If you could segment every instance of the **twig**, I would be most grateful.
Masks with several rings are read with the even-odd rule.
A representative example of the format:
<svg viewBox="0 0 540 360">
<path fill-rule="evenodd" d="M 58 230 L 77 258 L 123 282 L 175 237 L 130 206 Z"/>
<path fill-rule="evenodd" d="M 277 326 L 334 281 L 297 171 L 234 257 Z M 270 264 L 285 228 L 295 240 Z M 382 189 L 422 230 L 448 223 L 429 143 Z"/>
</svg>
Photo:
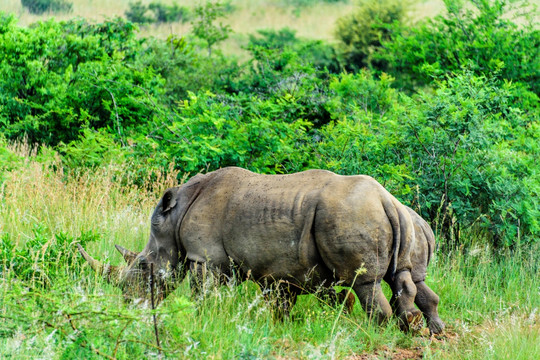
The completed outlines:
<svg viewBox="0 0 540 360">
<path fill-rule="evenodd" d="M 131 321 L 126 321 L 126 323 L 125 325 L 119 333 L 116 339 L 116 344 L 114 349 L 113 356 L 116 357 L 117 352 L 119 348 L 119 346 L 122 342 L 122 340 L 120 338 L 123 333 L 126 329 L 131 323 L 133 321 L 129 320 Z"/>
</svg>

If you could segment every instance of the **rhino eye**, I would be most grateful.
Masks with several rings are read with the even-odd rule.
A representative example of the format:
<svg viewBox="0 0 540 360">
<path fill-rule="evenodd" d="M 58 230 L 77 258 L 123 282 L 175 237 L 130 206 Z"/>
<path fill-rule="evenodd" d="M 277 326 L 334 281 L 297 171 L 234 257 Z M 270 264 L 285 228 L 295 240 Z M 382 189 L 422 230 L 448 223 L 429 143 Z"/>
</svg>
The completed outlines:
<svg viewBox="0 0 540 360">
<path fill-rule="evenodd" d="M 137 267 L 138 265 L 138 268 L 144 271 L 148 270 L 149 266 L 149 264 L 148 260 L 144 257 L 141 256 L 138 260 Z"/>
</svg>

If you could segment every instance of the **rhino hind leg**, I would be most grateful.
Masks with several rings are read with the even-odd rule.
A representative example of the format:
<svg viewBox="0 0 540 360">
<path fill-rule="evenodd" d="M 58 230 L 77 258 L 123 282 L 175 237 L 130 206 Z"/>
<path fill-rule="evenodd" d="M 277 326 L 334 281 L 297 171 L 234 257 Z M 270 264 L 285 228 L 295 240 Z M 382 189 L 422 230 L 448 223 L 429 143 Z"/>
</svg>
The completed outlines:
<svg viewBox="0 0 540 360">
<path fill-rule="evenodd" d="M 409 271 L 402 271 L 395 276 L 394 280 L 389 282 L 392 289 L 392 296 L 391 303 L 395 313 L 398 318 L 399 324 L 402 330 L 407 331 L 412 330 L 416 331 L 421 329 L 423 325 L 422 316 L 422 312 L 414 307 L 414 303 L 417 293 L 417 289 L 412 279 Z"/>
<path fill-rule="evenodd" d="M 429 330 L 433 334 L 438 334 L 442 332 L 445 326 L 444 322 L 439 318 L 437 307 L 439 302 L 439 298 L 437 294 L 430 289 L 424 282 L 425 281 L 421 281 L 416 283 L 417 290 L 417 294 L 415 298 L 415 302 L 418 307 L 422 312 L 427 322 Z"/>
<path fill-rule="evenodd" d="M 362 306 L 370 319 L 376 319 L 380 325 L 386 323 L 392 314 L 392 310 L 390 305 L 383 293 L 380 282 L 373 282 L 371 283 L 354 285 L 353 288 Z"/>
</svg>

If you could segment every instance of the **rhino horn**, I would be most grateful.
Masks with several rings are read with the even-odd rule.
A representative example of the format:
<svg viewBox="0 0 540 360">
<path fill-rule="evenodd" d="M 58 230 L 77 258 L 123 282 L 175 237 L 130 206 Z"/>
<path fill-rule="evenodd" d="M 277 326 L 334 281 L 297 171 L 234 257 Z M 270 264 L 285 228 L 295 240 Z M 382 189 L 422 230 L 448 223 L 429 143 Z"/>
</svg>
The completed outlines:
<svg viewBox="0 0 540 360">
<path fill-rule="evenodd" d="M 119 245 L 115 245 L 116 249 L 121 253 L 127 263 L 130 264 L 133 262 L 138 255 L 139 254 L 135 252 L 127 249 Z"/>
<path fill-rule="evenodd" d="M 87 253 L 81 245 L 77 244 L 78 249 L 81 254 L 86 261 L 90 264 L 91 268 L 99 274 L 104 276 L 107 280 L 111 280 L 111 278 L 118 275 L 119 271 L 117 267 L 109 264 L 105 264 L 95 259 Z"/>
</svg>

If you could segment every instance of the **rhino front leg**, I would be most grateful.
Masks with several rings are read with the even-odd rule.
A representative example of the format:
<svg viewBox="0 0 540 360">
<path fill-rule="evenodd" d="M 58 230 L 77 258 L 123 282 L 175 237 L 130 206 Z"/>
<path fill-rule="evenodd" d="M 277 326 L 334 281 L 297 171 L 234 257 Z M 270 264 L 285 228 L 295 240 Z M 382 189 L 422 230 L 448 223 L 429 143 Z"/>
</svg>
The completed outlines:
<svg viewBox="0 0 540 360">
<path fill-rule="evenodd" d="M 267 302 L 271 304 L 274 312 L 274 319 L 282 322 L 285 317 L 289 317 L 291 309 L 295 305 L 297 298 L 297 293 L 296 289 L 289 284 L 285 282 L 279 282 L 274 284 L 263 286 L 263 291 L 264 297 Z"/>
<path fill-rule="evenodd" d="M 381 324 L 385 323 L 389 319 L 392 314 L 392 310 L 390 305 L 383 293 L 380 282 L 375 282 L 359 285 L 354 285 L 353 288 L 356 293 L 359 300 L 370 319 L 374 318 Z"/>
<path fill-rule="evenodd" d="M 391 299 L 392 307 L 394 308 L 395 314 L 399 320 L 400 326 L 404 331 L 413 330 L 420 330 L 422 326 L 422 313 L 414 307 L 414 302 L 417 295 L 417 289 L 411 277 L 411 273 L 408 271 L 402 271 L 395 275 L 394 280 L 390 282 L 393 294 Z"/>
<path fill-rule="evenodd" d="M 445 326 L 444 322 L 439 318 L 437 307 L 439 302 L 439 298 L 437 294 L 430 289 L 424 282 L 425 281 L 421 281 L 416 283 L 417 293 L 415 298 L 415 302 L 418 307 L 422 312 L 427 322 L 429 329 L 432 334 L 438 334 L 442 332 Z"/>
<path fill-rule="evenodd" d="M 347 314 L 351 314 L 355 303 L 355 299 L 354 294 L 347 289 L 343 289 L 338 293 L 334 288 L 330 288 L 322 292 L 322 297 L 331 307 L 338 308 L 343 304 L 343 313 Z"/>
<path fill-rule="evenodd" d="M 192 297 L 197 300 L 203 293 L 204 288 L 207 276 L 207 268 L 206 263 L 204 263 L 193 261 L 189 261 L 190 281 L 190 286 L 192 293 Z"/>
</svg>

